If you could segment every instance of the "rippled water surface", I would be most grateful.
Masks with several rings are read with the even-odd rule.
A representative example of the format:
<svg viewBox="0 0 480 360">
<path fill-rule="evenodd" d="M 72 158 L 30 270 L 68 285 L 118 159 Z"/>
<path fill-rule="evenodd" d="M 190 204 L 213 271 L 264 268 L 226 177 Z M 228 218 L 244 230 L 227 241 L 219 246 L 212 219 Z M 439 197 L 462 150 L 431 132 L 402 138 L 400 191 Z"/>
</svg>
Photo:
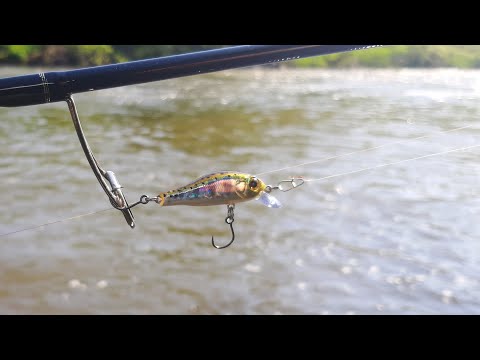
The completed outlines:
<svg viewBox="0 0 480 360">
<path fill-rule="evenodd" d="M 215 250 L 210 243 L 211 235 L 227 243 L 230 235 L 224 206 L 161 208 L 154 204 L 134 208 L 137 227 L 130 230 L 118 210 L 110 210 L 28 231 L 0 237 L 0 313 L 17 314 L 365 314 L 480 314 L 480 221 L 480 147 L 309 183 L 291 192 L 275 194 L 285 207 L 271 210 L 254 201 L 237 205 L 235 212 L 236 242 L 226 250 Z M 223 169 L 259 173 L 469 125 L 464 129 L 260 176 L 267 184 L 293 176 L 320 178 L 480 143 L 480 71 L 449 70 L 268 70 L 260 68 L 204 75 L 77 95 L 76 100 L 85 131 L 100 164 L 116 173 L 130 202 L 186 183 L 205 173 Z M 91 171 L 81 149 L 65 103 L 18 108 L 0 108 L 0 172 L 0 233 L 109 208 L 109 203 Z M 36 71 L 32 69 L 0 69 L 0 77 Z"/>
</svg>

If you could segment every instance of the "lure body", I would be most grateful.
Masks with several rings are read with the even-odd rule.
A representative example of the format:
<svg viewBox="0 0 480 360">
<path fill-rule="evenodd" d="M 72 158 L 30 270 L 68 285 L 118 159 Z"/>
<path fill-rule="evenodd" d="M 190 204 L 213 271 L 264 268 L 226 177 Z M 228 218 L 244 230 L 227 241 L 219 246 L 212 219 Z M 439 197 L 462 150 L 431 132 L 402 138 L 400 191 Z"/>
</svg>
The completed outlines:
<svg viewBox="0 0 480 360">
<path fill-rule="evenodd" d="M 184 205 L 193 206 L 228 205 L 232 205 L 236 203 L 248 201 L 254 199 L 263 199 L 262 203 L 270 207 L 280 207 L 280 203 L 272 196 L 265 192 L 267 185 L 262 181 L 253 175 L 244 173 L 229 171 L 222 171 L 205 175 L 186 185 L 179 188 L 162 193 L 158 195 L 158 203 L 162 206 Z M 269 205 L 266 203 L 267 198 Z"/>
</svg>

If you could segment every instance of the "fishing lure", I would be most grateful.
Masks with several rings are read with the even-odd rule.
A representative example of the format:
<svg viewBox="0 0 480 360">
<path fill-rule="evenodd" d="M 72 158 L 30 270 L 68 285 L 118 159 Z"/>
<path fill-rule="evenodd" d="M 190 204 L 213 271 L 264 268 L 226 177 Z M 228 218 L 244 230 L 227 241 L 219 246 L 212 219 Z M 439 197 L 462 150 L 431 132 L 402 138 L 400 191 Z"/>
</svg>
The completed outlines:
<svg viewBox="0 0 480 360">
<path fill-rule="evenodd" d="M 255 199 L 264 205 L 271 208 L 279 208 L 282 206 L 279 200 L 270 194 L 274 190 L 288 191 L 303 184 L 304 180 L 300 178 L 293 178 L 289 180 L 283 180 L 276 186 L 267 185 L 260 179 L 253 175 L 245 173 L 230 171 L 223 171 L 204 175 L 188 184 L 175 189 L 161 193 L 158 196 L 151 198 L 145 195 L 141 197 L 140 201 L 130 206 L 131 208 L 139 204 L 145 204 L 151 201 L 157 202 L 160 206 L 172 206 L 176 205 L 199 206 L 227 205 L 227 216 L 224 221 L 230 226 L 232 234 L 232 239 L 227 245 L 221 246 L 216 245 L 212 235 L 212 244 L 215 248 L 220 249 L 226 248 L 232 244 L 235 238 L 233 227 L 235 204 Z"/>
<path fill-rule="evenodd" d="M 162 206 L 182 205 L 199 206 L 221 205 L 223 204 L 232 205 L 254 199 L 258 199 L 265 205 L 269 207 L 277 208 L 281 207 L 281 203 L 274 197 L 264 190 L 268 187 L 264 182 L 253 175 L 230 171 L 222 171 L 215 173 L 207 174 L 182 187 L 162 193 L 158 197 L 158 203 Z"/>
</svg>

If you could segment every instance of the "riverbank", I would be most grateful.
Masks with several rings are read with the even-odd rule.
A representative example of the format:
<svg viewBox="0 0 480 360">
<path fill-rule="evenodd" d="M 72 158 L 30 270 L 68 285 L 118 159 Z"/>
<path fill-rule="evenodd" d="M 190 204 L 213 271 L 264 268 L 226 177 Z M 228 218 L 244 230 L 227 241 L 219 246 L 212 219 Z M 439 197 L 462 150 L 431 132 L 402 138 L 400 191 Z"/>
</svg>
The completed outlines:
<svg viewBox="0 0 480 360">
<path fill-rule="evenodd" d="M 283 63 L 289 67 L 316 68 L 341 68 L 362 67 L 379 68 L 398 67 L 421 68 L 443 68 L 447 67 L 464 68 L 480 68 L 480 45 L 388 45 L 380 48 L 301 59 Z M 0 45 L 0 65 L 55 66 L 91 66 L 177 54 L 210 49 L 222 47 L 219 45 L 64 45 Z"/>
</svg>

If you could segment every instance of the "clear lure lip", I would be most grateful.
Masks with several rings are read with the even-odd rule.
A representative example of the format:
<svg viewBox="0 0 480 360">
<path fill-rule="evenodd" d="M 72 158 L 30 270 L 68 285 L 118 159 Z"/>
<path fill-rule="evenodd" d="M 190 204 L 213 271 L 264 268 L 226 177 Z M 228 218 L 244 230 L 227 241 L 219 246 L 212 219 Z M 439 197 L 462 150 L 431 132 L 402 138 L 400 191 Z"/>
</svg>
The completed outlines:
<svg viewBox="0 0 480 360">
<path fill-rule="evenodd" d="M 282 205 L 280 201 L 273 196 L 268 193 L 264 191 L 262 191 L 261 195 L 257 198 L 262 204 L 270 208 L 278 208 L 282 207 Z"/>
</svg>

